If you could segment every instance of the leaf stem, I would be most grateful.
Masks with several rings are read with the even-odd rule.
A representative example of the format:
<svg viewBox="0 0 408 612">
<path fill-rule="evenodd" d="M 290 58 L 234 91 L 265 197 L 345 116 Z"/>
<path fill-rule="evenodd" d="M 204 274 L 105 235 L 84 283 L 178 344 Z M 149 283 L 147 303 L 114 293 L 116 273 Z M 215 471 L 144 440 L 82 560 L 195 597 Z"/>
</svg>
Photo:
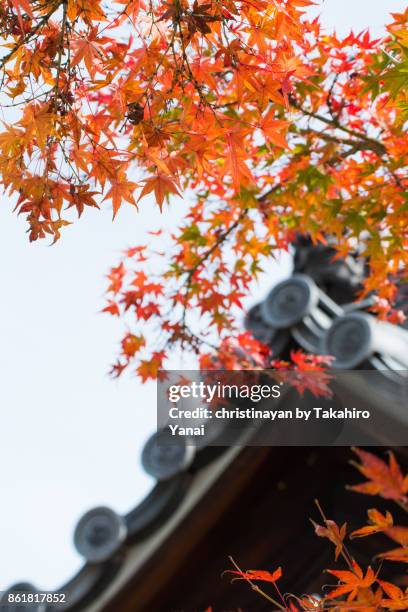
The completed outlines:
<svg viewBox="0 0 408 612">
<path fill-rule="evenodd" d="M 278 608 L 286 612 L 288 610 L 287 606 L 283 606 L 277 601 L 265 592 L 257 585 L 252 581 L 249 578 L 245 577 L 245 579 L 250 585 L 253 590 L 262 596 Z M 235 561 L 232 556 L 228 556 L 231 562 L 238 571 L 242 574 L 244 573 Z"/>
</svg>

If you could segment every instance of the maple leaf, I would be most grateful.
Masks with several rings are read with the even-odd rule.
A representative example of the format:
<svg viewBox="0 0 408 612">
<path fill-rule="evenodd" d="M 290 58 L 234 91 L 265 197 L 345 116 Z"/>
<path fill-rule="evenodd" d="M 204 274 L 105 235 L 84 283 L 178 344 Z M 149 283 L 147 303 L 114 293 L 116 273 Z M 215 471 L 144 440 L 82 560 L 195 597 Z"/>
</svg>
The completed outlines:
<svg viewBox="0 0 408 612">
<path fill-rule="evenodd" d="M 141 378 L 143 382 L 145 382 L 150 379 L 155 379 L 159 377 L 160 380 L 159 371 L 163 367 L 163 362 L 166 356 L 165 351 L 154 351 L 150 360 L 141 360 L 140 364 L 137 368 L 137 373 Z"/>
<path fill-rule="evenodd" d="M 315 533 L 320 537 L 324 537 L 329 539 L 335 546 L 335 559 L 336 562 L 343 549 L 343 542 L 346 536 L 347 524 L 348 523 L 344 523 L 341 528 L 332 520 L 329 519 L 325 521 L 325 526 L 319 525 L 312 520 L 311 522 L 315 528 Z"/>
<path fill-rule="evenodd" d="M 106 312 L 112 315 L 118 316 L 120 315 L 120 311 L 119 307 L 117 303 L 111 300 L 109 300 L 107 305 L 102 311 L 102 312 Z"/>
<path fill-rule="evenodd" d="M 240 579 L 254 581 L 254 582 L 259 581 L 272 583 L 276 583 L 280 579 L 282 575 L 282 571 L 280 567 L 271 573 L 267 571 L 261 570 L 249 570 L 245 571 L 231 570 L 226 570 L 225 574 L 226 573 L 231 573 L 238 577 L 233 579 L 237 580 Z"/>
<path fill-rule="evenodd" d="M 354 531 L 350 536 L 352 538 L 364 537 L 376 533 L 385 531 L 389 529 L 393 524 L 393 518 L 391 514 L 387 511 L 385 515 L 383 515 L 375 509 L 369 509 L 368 512 L 368 517 L 371 524 Z"/>
<path fill-rule="evenodd" d="M 74 54 L 70 65 L 75 66 L 83 60 L 89 73 L 93 77 L 95 77 L 96 73 L 99 69 L 103 55 L 103 49 L 100 42 L 96 41 L 95 32 L 91 33 L 88 38 L 80 38 L 72 40 L 71 45 L 74 50 Z"/>
<path fill-rule="evenodd" d="M 382 580 L 377 580 L 377 581 L 383 590 L 390 599 L 382 599 L 380 603 L 383 608 L 390 610 L 408 610 L 408 589 L 404 592 L 400 588 L 393 584 Z"/>
<path fill-rule="evenodd" d="M 226 166 L 226 171 L 231 174 L 233 185 L 236 189 L 240 189 L 242 185 L 248 182 L 248 180 L 252 180 L 252 174 L 245 162 L 245 155 L 242 146 L 242 142 L 236 133 L 228 132 L 226 136 L 227 147 Z"/>
<path fill-rule="evenodd" d="M 97 192 L 89 190 L 89 185 L 81 185 L 77 186 L 71 185 L 69 190 L 67 194 L 67 198 L 70 202 L 67 208 L 76 207 L 79 216 L 80 218 L 84 210 L 85 206 L 93 207 L 99 209 L 98 204 L 94 201 L 94 196 L 99 194 Z"/>
<path fill-rule="evenodd" d="M 118 360 L 115 364 L 113 364 L 111 368 L 109 374 L 114 378 L 119 378 L 123 372 L 127 367 L 128 363 L 123 363 Z"/>
<path fill-rule="evenodd" d="M 161 173 L 151 177 L 148 179 L 144 179 L 144 186 L 139 196 L 138 201 L 147 194 L 154 191 L 155 197 L 161 211 L 165 197 L 170 194 L 181 195 L 175 182 L 165 175 Z"/>
<path fill-rule="evenodd" d="M 23 116 L 19 123 L 22 126 L 26 129 L 26 138 L 31 134 L 35 139 L 41 149 L 46 149 L 47 145 L 47 139 L 55 133 L 56 116 L 49 104 L 30 104 L 25 108 Z"/>
<path fill-rule="evenodd" d="M 135 200 L 133 194 L 138 184 L 128 181 L 125 178 L 119 177 L 116 180 L 112 179 L 111 182 L 111 186 L 104 199 L 105 200 L 112 199 L 113 215 L 114 219 L 122 204 L 122 200 L 124 200 L 135 206 L 137 209 L 137 205 Z"/>
<path fill-rule="evenodd" d="M 282 148 L 286 148 L 288 143 L 286 139 L 285 134 L 289 126 L 289 122 L 283 120 L 279 120 L 275 118 L 275 112 L 273 108 L 263 117 L 260 123 L 260 127 L 265 136 L 266 140 L 277 146 Z"/>
<path fill-rule="evenodd" d="M 107 290 L 109 293 L 113 293 L 115 295 L 119 293 L 122 288 L 124 279 L 126 274 L 126 269 L 123 261 L 117 266 L 113 268 L 108 276 L 110 283 Z"/>
<path fill-rule="evenodd" d="M 279 369 L 282 373 L 282 380 L 285 380 L 292 386 L 302 395 L 307 390 L 317 397 L 320 396 L 327 397 L 331 396 L 330 382 L 333 378 L 327 371 L 327 366 L 329 366 L 332 360 L 331 356 L 317 355 L 309 355 L 299 350 L 291 351 L 290 357 L 293 363 L 286 362 L 281 360 L 273 360 L 271 363 L 272 367 Z"/>
<path fill-rule="evenodd" d="M 388 466 L 383 460 L 368 452 L 355 447 L 353 450 L 360 460 L 362 464 L 351 462 L 368 480 L 367 482 L 349 487 L 350 489 L 354 491 L 371 495 L 379 495 L 384 498 L 405 503 L 408 501 L 407 495 L 408 489 L 408 476 L 404 477 L 392 451 L 389 451 L 389 461 Z"/>
<path fill-rule="evenodd" d="M 124 355 L 128 358 L 132 358 L 145 344 L 145 339 L 141 336 L 137 336 L 129 332 L 122 340 L 122 351 Z"/>
<path fill-rule="evenodd" d="M 353 560 L 352 565 L 353 571 L 345 570 L 326 570 L 326 571 L 340 580 L 342 584 L 325 596 L 325 600 L 329 600 L 348 594 L 347 600 L 352 601 L 357 597 L 359 589 L 366 589 L 373 585 L 377 577 L 371 567 L 368 568 L 365 577 L 359 565 Z"/>
</svg>

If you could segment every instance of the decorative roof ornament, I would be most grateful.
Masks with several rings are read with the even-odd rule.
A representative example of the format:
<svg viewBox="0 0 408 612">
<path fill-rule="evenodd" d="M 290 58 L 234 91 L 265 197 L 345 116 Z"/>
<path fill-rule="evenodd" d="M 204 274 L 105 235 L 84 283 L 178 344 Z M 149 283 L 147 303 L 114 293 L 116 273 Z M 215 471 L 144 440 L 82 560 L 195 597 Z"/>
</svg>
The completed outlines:
<svg viewBox="0 0 408 612">
<path fill-rule="evenodd" d="M 187 469 L 193 461 L 195 453 L 195 447 L 187 444 L 186 438 L 172 436 L 169 430 L 166 428 L 153 434 L 146 443 L 142 453 L 142 464 L 146 472 L 155 478 L 159 481 L 166 481 Z"/>
<path fill-rule="evenodd" d="M 77 550 L 85 560 L 91 563 L 100 563 L 106 561 L 114 555 L 120 548 L 126 537 L 127 533 L 126 525 L 122 517 L 118 516 L 114 511 L 106 507 L 97 507 L 87 512 L 80 520 L 74 532 L 74 543 Z"/>
</svg>

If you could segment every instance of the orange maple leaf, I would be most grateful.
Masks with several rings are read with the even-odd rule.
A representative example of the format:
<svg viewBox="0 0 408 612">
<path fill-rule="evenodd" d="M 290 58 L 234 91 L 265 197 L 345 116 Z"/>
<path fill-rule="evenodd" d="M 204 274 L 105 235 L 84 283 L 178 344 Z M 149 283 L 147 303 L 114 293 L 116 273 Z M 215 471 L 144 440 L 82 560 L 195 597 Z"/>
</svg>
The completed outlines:
<svg viewBox="0 0 408 612">
<path fill-rule="evenodd" d="M 163 202 L 166 196 L 172 193 L 181 197 L 181 195 L 175 182 L 168 177 L 162 173 L 158 173 L 160 174 L 155 175 L 150 178 L 144 180 L 145 184 L 139 196 L 138 201 L 143 197 L 149 193 L 154 191 L 157 203 L 162 211 Z"/>
<path fill-rule="evenodd" d="M 325 598 L 327 600 L 333 599 L 343 595 L 348 594 L 347 600 L 351 601 L 356 598 L 359 589 L 367 589 L 375 582 L 376 576 L 371 567 L 368 568 L 365 577 L 362 570 L 354 560 L 352 563 L 353 571 L 345 570 L 328 570 L 326 571 L 340 580 L 342 584 L 341 584 L 328 594 Z"/>
<path fill-rule="evenodd" d="M 133 334 L 129 333 L 122 339 L 122 351 L 127 358 L 135 357 L 134 356 L 145 344 L 145 339 L 141 336 L 137 336 Z"/>
<path fill-rule="evenodd" d="M 108 304 L 102 311 L 102 312 L 106 312 L 111 314 L 115 316 L 119 316 L 120 314 L 120 310 L 118 304 L 112 300 L 108 300 Z"/>
<path fill-rule="evenodd" d="M 230 573 L 238 576 L 234 580 L 244 579 L 245 580 L 256 581 L 260 581 L 274 583 L 278 581 L 282 575 L 282 571 L 280 567 L 271 573 L 267 571 L 261 570 L 249 570 L 245 571 L 231 570 L 226 570 L 226 573 Z"/>
<path fill-rule="evenodd" d="M 287 143 L 285 135 L 289 125 L 289 122 L 287 121 L 275 119 L 275 110 L 271 109 L 265 116 L 261 121 L 260 125 L 261 129 L 265 136 L 266 140 L 279 147 L 283 148 L 287 147 Z"/>
<path fill-rule="evenodd" d="M 408 589 L 406 589 L 404 593 L 400 588 L 393 584 L 385 581 L 377 580 L 383 590 L 390 599 L 381 599 L 381 606 L 389 610 L 408 610 Z"/>
<path fill-rule="evenodd" d="M 368 452 L 357 448 L 352 449 L 360 459 L 361 464 L 352 462 L 355 466 L 368 480 L 367 482 L 349 487 L 351 490 L 370 495 L 379 495 L 384 498 L 405 503 L 408 501 L 407 493 L 408 491 L 408 476 L 403 475 L 393 453 L 389 451 L 389 461 L 388 466 L 383 460 Z"/>
<path fill-rule="evenodd" d="M 96 42 L 95 37 L 90 34 L 89 38 L 79 38 L 71 41 L 71 45 L 75 51 L 70 65 L 74 66 L 78 64 L 83 60 L 90 75 L 94 78 L 103 57 L 101 42 Z"/>
<path fill-rule="evenodd" d="M 312 520 L 312 523 L 315 528 L 315 533 L 319 536 L 328 538 L 335 546 L 335 559 L 336 562 L 343 548 L 343 542 L 346 536 L 347 524 L 348 523 L 344 523 L 341 528 L 332 520 L 325 520 L 326 526 L 319 525 Z"/>
<path fill-rule="evenodd" d="M 146 380 L 160 378 L 159 371 L 162 367 L 166 354 L 164 351 L 157 351 L 152 353 L 152 356 L 150 360 L 141 360 L 140 364 L 137 369 L 137 372 L 141 378 L 144 383 Z"/>
<path fill-rule="evenodd" d="M 350 538 L 355 538 L 362 537 L 387 530 L 387 529 L 393 525 L 393 518 L 388 510 L 384 516 L 378 510 L 374 509 L 370 509 L 368 512 L 368 516 L 370 524 L 359 529 L 354 531 L 350 536 Z"/>
<path fill-rule="evenodd" d="M 135 206 L 137 209 L 137 205 L 133 195 L 133 193 L 137 186 L 137 184 L 123 179 L 118 178 L 117 180 L 111 180 L 111 187 L 103 200 L 112 199 L 113 215 L 114 219 L 122 203 L 122 200 L 124 200 Z"/>
</svg>

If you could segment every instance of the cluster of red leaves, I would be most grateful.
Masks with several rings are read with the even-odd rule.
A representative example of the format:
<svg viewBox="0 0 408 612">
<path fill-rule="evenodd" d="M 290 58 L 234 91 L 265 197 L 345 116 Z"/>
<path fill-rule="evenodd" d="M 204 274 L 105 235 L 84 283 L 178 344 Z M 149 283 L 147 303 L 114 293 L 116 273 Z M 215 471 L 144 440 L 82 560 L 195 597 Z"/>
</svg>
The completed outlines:
<svg viewBox="0 0 408 612">
<path fill-rule="evenodd" d="M 290 352 L 291 362 L 274 359 L 269 347 L 254 338 L 247 332 L 241 333 L 235 328 L 243 313 L 240 298 L 249 287 L 252 278 L 245 272 L 230 275 L 230 284 L 222 283 L 218 290 L 211 282 L 201 279 L 199 284 L 194 284 L 193 294 L 186 299 L 184 287 L 172 281 L 170 272 L 165 273 L 167 284 L 163 283 L 159 274 L 146 273 L 149 264 L 161 254 L 145 245 L 126 250 L 127 266 L 123 261 L 110 271 L 108 290 L 110 296 L 104 311 L 116 316 L 129 317 L 131 331 L 127 331 L 122 340 L 119 359 L 111 370 L 115 378 L 132 365 L 141 379 L 156 378 L 160 369 L 164 369 L 170 351 L 187 348 L 195 354 L 200 368 L 206 370 L 276 369 L 302 393 L 307 389 L 318 395 L 327 395 L 330 376 L 326 371 L 331 362 L 330 356 L 308 355 L 299 350 Z M 227 267 L 223 267 L 215 272 L 215 276 L 226 274 Z M 135 269 L 130 266 L 139 263 Z"/>
<path fill-rule="evenodd" d="M 172 285 L 168 277 L 167 292 L 158 274 L 147 273 L 148 265 L 157 254 L 147 246 L 140 246 L 125 252 L 130 262 L 139 264 L 133 269 L 122 262 L 110 271 L 108 290 L 110 297 L 104 311 L 116 316 L 128 317 L 130 328 L 122 338 L 120 355 L 111 372 L 116 377 L 131 365 L 143 381 L 156 378 L 160 370 L 165 368 L 169 352 L 188 349 L 196 354 L 200 368 L 206 370 L 263 370 L 273 368 L 277 370 L 301 392 L 308 389 L 319 395 L 327 394 L 327 388 L 330 378 L 326 371 L 331 358 L 318 355 L 307 355 L 300 351 L 291 351 L 291 363 L 274 360 L 270 348 L 247 333 L 232 333 L 243 309 L 238 297 L 251 281 L 249 277 L 244 280 L 237 273 L 232 280 L 232 284 L 224 286 L 218 293 L 209 281 L 194 287 L 195 298 L 186 304 L 183 288 L 176 283 Z"/>
<path fill-rule="evenodd" d="M 260 95 L 271 82 L 253 66 L 242 82 L 236 73 L 222 87 L 221 103 L 217 103 L 211 124 L 199 122 L 202 140 L 195 134 L 195 152 L 182 172 L 182 188 L 193 188 L 197 199 L 178 232 L 170 238 L 170 263 L 164 256 L 161 272 L 153 275 L 164 291 L 158 319 L 162 320 L 159 356 L 176 345 L 195 352 L 205 345 L 216 346 L 220 362 L 229 367 L 240 367 L 248 360 L 237 361 L 236 356 L 244 353 L 238 330 L 243 298 L 250 293 L 251 283 L 274 255 L 275 249 L 286 248 L 297 230 L 307 231 L 316 241 L 324 241 L 325 232 L 337 237 L 339 256 L 346 254 L 357 239 L 363 239 L 361 253 L 369 259 L 371 270 L 362 295 L 372 291 L 377 293 L 376 312 L 398 324 L 404 317 L 391 307 L 396 293 L 395 278 L 406 264 L 407 245 L 406 226 L 406 178 L 408 146 L 404 133 L 406 87 L 404 50 L 407 34 L 407 13 L 394 16 L 389 38 L 383 42 L 385 52 L 379 52 L 379 43 L 366 33 L 341 39 L 323 34 L 318 23 L 301 22 L 301 35 L 292 41 L 298 53 L 288 59 L 287 42 L 281 58 L 295 70 L 287 83 L 280 83 L 275 92 Z M 126 303 L 134 272 L 151 260 L 152 254 L 136 252 L 124 258 L 129 280 L 110 303 L 116 314 L 123 314 L 120 303 Z M 271 47 L 262 28 L 256 33 L 246 31 L 259 47 L 259 51 L 275 65 L 277 49 Z M 235 127 L 225 140 L 220 127 L 220 105 Z M 271 124 L 280 134 L 287 119 L 287 146 L 271 136 Z M 129 323 L 139 336 L 146 322 L 136 314 L 136 322 Z M 214 355 L 204 350 L 202 366 L 210 365 Z M 255 362 L 262 361 L 262 349 L 252 346 Z M 123 355 L 114 372 L 120 372 L 129 362 Z M 279 17 L 274 8 L 263 26 Z M 163 145 L 166 161 L 171 141 L 170 136 Z M 219 91 L 218 74 L 212 73 L 215 91 Z M 398 74 L 388 55 L 400 61 Z M 246 70 L 239 61 L 233 68 L 239 73 Z M 178 156 L 173 145 L 172 160 Z M 234 157 L 222 161 L 223 155 Z M 221 138 L 223 153 L 218 147 Z"/>
<path fill-rule="evenodd" d="M 364 571 L 350 553 L 345 543 L 347 535 L 347 523 L 339 526 L 332 520 L 326 518 L 317 501 L 316 503 L 323 520 L 323 526 L 312 521 L 317 536 L 328 539 L 335 546 L 335 562 L 342 558 L 348 569 L 333 569 L 325 570 L 331 575 L 338 579 L 338 584 L 321 597 L 313 596 L 297 597 L 293 595 L 283 596 L 276 584 L 282 575 L 281 567 L 272 572 L 260 570 L 241 571 L 232 560 L 237 569 L 229 572 L 247 581 L 256 592 L 275 605 L 278 609 L 290 612 L 298 612 L 302 610 L 314 610 L 322 612 L 327 610 L 357 612 L 384 612 L 388 610 L 408 610 L 408 587 L 404 590 L 396 585 L 379 578 L 381 566 L 375 572 L 370 565 Z M 360 449 L 353 449 L 362 463 L 355 464 L 357 468 L 368 480 L 363 484 L 350 487 L 354 491 L 370 495 L 378 495 L 388 500 L 392 500 L 408 512 L 407 494 L 408 475 L 403 475 L 394 455 L 390 451 L 388 464 L 378 457 Z M 380 532 L 399 544 L 400 548 L 376 555 L 381 559 L 408 564 L 408 527 L 394 525 L 392 514 L 387 511 L 385 515 L 375 509 L 370 509 L 368 513 L 369 524 L 349 534 L 350 539 L 365 537 Z M 277 594 L 277 600 L 255 585 L 258 582 L 273 583 Z"/>
<path fill-rule="evenodd" d="M 28 218 L 31 241 L 49 235 L 56 240 L 71 217 L 63 209 L 83 211 L 110 201 L 115 215 L 124 201 L 136 207 L 139 200 L 151 194 L 158 206 L 187 192 L 194 202 L 179 230 L 171 236 L 170 253 L 155 279 L 135 281 L 150 253 L 141 246 L 127 251 L 121 289 L 111 289 L 107 311 L 117 316 L 134 306 L 139 324 L 161 311 L 160 297 L 175 313 L 163 318 L 162 330 L 169 342 L 152 345 L 142 369 L 148 376 L 155 371 L 174 340 L 195 351 L 201 334 L 190 333 L 192 312 L 203 317 L 207 332 L 233 336 L 236 330 L 234 311 L 239 308 L 250 284 L 277 249 L 286 248 L 298 229 L 308 233 L 318 242 L 328 233 L 337 236 L 339 254 L 347 253 L 364 236 L 363 254 L 369 258 L 371 271 L 364 290 L 379 292 L 377 308 L 381 315 L 400 319 L 391 306 L 395 293 L 393 278 L 407 262 L 406 177 L 408 146 L 404 131 L 408 111 L 407 88 L 407 12 L 394 16 L 387 38 L 381 44 L 366 33 L 341 38 L 323 33 L 317 20 L 309 22 L 304 15 L 311 0 L 172 0 L 168 2 L 129 0 L 104 3 L 99 0 L 45 0 L 41 3 L 24 0 L 0 0 L 0 33 L 7 49 L 0 60 L 5 115 L 11 113 L 0 135 L 0 173 L 3 186 L 16 198 L 16 210 Z M 125 360 L 116 371 L 137 359 L 144 341 L 129 339 L 123 340 Z M 141 305 L 140 292 L 151 282 L 149 301 Z M 146 334 L 132 328 L 132 335 L 146 339 Z"/>
<path fill-rule="evenodd" d="M 398 463 L 395 458 L 394 454 L 390 451 L 388 464 L 379 458 L 359 449 L 354 449 L 362 463 L 356 466 L 362 474 L 368 479 L 365 483 L 351 487 L 355 491 L 370 495 L 377 495 L 395 502 L 401 507 L 408 511 L 408 474 L 403 474 Z M 387 512 L 384 516 L 377 509 L 370 509 L 368 513 L 369 524 L 353 533 L 352 537 L 359 538 L 382 532 L 400 547 L 378 555 L 380 558 L 408 563 L 408 527 L 395 525 L 391 512 Z"/>
<path fill-rule="evenodd" d="M 80 216 L 85 207 L 96 207 L 101 200 L 111 200 L 114 217 L 124 201 L 136 206 L 138 200 L 152 192 L 159 207 L 170 194 L 177 195 L 181 189 L 205 184 L 215 193 L 232 195 L 254 180 L 250 163 L 256 152 L 253 142 L 253 131 L 262 129 L 271 151 L 287 146 L 284 135 L 289 123 L 275 116 L 285 105 L 293 80 L 306 78 L 310 71 L 297 56 L 294 45 L 301 42 L 305 29 L 301 22 L 302 9 L 310 0 L 295 0 L 209 1 L 172 0 L 167 2 L 136 0 L 117 0 L 108 4 L 98 0 L 48 0 L 30 3 L 25 0 L 0 0 L 0 33 L 7 49 L 0 61 L 3 90 L 10 103 L 5 106 L 23 109 L 19 119 L 6 124 L 0 138 L 2 183 L 18 196 L 17 209 L 28 217 L 31 241 L 51 234 L 57 240 L 61 227 L 68 223 L 62 216 L 63 206 L 75 207 Z M 132 166 L 144 171 L 136 182 L 130 175 Z M 261 84 L 265 101 L 257 104 Z"/>
</svg>

